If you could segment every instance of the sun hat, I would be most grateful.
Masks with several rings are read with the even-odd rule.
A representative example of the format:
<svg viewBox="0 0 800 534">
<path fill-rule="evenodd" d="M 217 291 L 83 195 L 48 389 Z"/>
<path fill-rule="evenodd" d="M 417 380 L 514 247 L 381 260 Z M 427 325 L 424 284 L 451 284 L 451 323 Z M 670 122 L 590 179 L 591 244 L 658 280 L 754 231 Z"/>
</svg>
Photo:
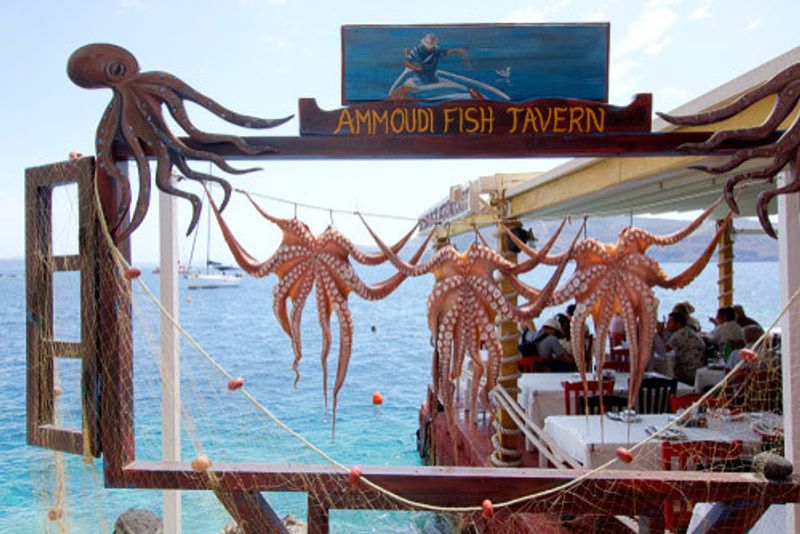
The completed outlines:
<svg viewBox="0 0 800 534">
<path fill-rule="evenodd" d="M 561 329 L 561 325 L 557 318 L 556 317 L 552 317 L 543 323 L 543 327 L 548 327 L 552 328 L 556 330 L 560 330 Z"/>
</svg>

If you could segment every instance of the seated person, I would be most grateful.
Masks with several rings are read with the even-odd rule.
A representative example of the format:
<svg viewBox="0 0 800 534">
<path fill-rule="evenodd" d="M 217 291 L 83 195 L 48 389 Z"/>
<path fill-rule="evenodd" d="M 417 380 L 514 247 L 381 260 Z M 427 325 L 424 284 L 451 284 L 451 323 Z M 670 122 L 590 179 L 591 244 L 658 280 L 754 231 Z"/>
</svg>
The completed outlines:
<svg viewBox="0 0 800 534">
<path fill-rule="evenodd" d="M 566 354 L 573 354 L 571 338 L 571 330 L 570 319 L 567 315 L 558 313 L 556 317 L 560 324 L 560 328 L 561 336 L 559 340 L 563 349 Z"/>
<path fill-rule="evenodd" d="M 535 324 L 530 320 L 520 325 L 521 329 L 521 335 L 517 345 L 520 353 L 523 357 L 536 356 L 538 355 L 535 343 L 536 331 Z"/>
<path fill-rule="evenodd" d="M 742 328 L 743 332 L 745 344 L 745 348 L 752 349 L 754 344 L 764 333 L 763 329 L 757 325 L 749 325 Z M 732 351 L 728 357 L 726 364 L 727 369 L 732 369 L 738 362 L 740 358 L 739 355 L 740 349 Z"/>
<path fill-rule="evenodd" d="M 675 358 L 673 370 L 675 378 L 687 384 L 694 384 L 696 371 L 705 364 L 705 343 L 694 329 L 687 325 L 687 316 L 677 312 L 670 312 L 665 328 L 671 333 L 666 347 L 674 352 Z"/>
<path fill-rule="evenodd" d="M 682 313 L 686 316 L 687 320 L 687 325 L 693 328 L 696 332 L 700 332 L 702 328 L 700 322 L 692 315 L 695 310 L 694 306 L 688 301 L 684 301 L 676 304 L 671 311 Z"/>
<path fill-rule="evenodd" d="M 709 334 L 704 335 L 706 341 L 714 344 L 723 349 L 727 346 L 733 349 L 742 348 L 744 345 L 744 338 L 741 327 L 736 322 L 736 315 L 733 307 L 720 307 L 717 312 L 716 318 L 710 319 L 712 323 L 716 325 L 715 329 Z M 729 353 L 725 353 L 724 356 L 728 356 Z"/>
<path fill-rule="evenodd" d="M 743 329 L 747 326 L 758 326 L 760 329 L 760 324 L 755 320 L 747 316 L 744 309 L 742 305 L 736 305 L 733 306 L 736 318 L 736 323 Z"/>
<path fill-rule="evenodd" d="M 551 358 L 557 358 L 566 355 L 559 341 L 562 336 L 561 328 L 561 324 L 557 318 L 554 317 L 547 320 L 536 334 L 534 340 L 538 355 Z"/>
</svg>

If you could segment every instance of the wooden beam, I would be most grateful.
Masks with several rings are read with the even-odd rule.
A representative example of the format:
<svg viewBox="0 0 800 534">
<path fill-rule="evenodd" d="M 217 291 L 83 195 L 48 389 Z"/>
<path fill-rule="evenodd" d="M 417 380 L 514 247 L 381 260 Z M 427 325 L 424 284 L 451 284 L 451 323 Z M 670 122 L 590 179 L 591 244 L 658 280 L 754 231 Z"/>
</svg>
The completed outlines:
<svg viewBox="0 0 800 534">
<path fill-rule="evenodd" d="M 581 511 L 586 514 L 615 515 L 635 515 L 654 512 L 668 498 L 685 498 L 697 501 L 747 501 L 763 505 L 800 501 L 800 475 L 781 482 L 768 481 L 749 473 L 653 472 L 605 470 L 577 481 L 587 470 L 469 468 L 443 467 L 366 466 L 361 468 L 364 476 L 379 486 L 406 498 L 447 507 L 479 506 L 483 499 L 488 498 L 497 503 L 572 484 L 566 491 L 555 492 L 513 505 L 509 510 L 548 514 L 557 509 Z M 326 496 L 329 509 L 416 509 L 412 506 L 398 502 L 362 484 L 354 488 L 348 481 L 348 472 L 332 466 L 246 464 L 215 463 L 209 474 L 197 474 L 188 463 L 136 462 L 124 467 L 124 480 L 117 482 L 118 487 L 135 488 L 205 490 L 214 488 L 229 491 L 300 491 Z"/>
<path fill-rule="evenodd" d="M 448 135 L 435 136 L 377 137 L 317 136 L 293 137 L 242 137 L 257 153 L 257 155 L 243 153 L 235 145 L 227 143 L 199 143 L 187 137 L 180 137 L 181 141 L 192 148 L 220 155 L 229 159 L 266 160 L 297 160 L 327 158 L 348 160 L 361 159 L 473 159 L 492 158 L 616 156 L 622 157 L 647 156 L 688 156 L 677 147 L 686 143 L 705 141 L 712 132 L 693 132 L 590 134 L 550 134 L 490 136 Z M 715 155 L 729 154 L 737 149 L 748 148 L 756 144 L 732 140 L 715 150 Z M 126 144 L 118 142 L 114 144 L 114 156 L 121 159 L 132 158 L 133 154 Z M 782 132 L 775 132 L 768 141 L 776 141 Z M 148 157 L 155 158 L 152 150 L 144 147 Z"/>
<path fill-rule="evenodd" d="M 214 493 L 245 534 L 266 534 L 270 533 L 289 534 L 278 515 L 259 492 L 226 491 L 215 489 Z"/>
<path fill-rule="evenodd" d="M 80 255 L 68 255 L 64 256 L 53 256 L 53 271 L 77 271 L 81 269 L 82 261 Z"/>
<path fill-rule="evenodd" d="M 718 245 L 718 301 L 719 307 L 728 307 L 733 305 L 734 299 L 734 245 L 732 235 L 732 229 L 729 225 L 721 236 Z M 718 229 L 724 221 L 718 220 L 716 223 Z"/>
</svg>

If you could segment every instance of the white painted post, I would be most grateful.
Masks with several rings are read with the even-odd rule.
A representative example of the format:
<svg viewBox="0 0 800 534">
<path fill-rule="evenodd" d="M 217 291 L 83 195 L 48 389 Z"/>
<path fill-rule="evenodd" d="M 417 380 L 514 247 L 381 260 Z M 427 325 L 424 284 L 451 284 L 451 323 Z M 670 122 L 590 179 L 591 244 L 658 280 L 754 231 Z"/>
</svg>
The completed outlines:
<svg viewBox="0 0 800 534">
<path fill-rule="evenodd" d="M 180 366 L 179 337 L 176 327 L 167 317 L 161 316 L 161 363 L 162 385 L 162 448 L 164 461 L 181 461 L 180 411 Z M 177 320 L 179 308 L 178 293 L 178 274 L 177 215 L 175 197 L 159 191 L 160 257 L 160 300 L 165 309 Z M 172 534 L 181 534 L 181 492 L 176 490 L 164 490 L 163 495 L 163 510 L 164 532 Z"/>
<path fill-rule="evenodd" d="M 800 303 L 795 303 L 783 317 L 781 323 L 782 371 L 785 456 L 795 467 L 796 472 L 800 466 Z M 800 197 L 796 194 L 778 196 L 779 273 L 781 305 L 785 305 L 800 285 Z M 800 532 L 800 505 L 794 504 L 788 506 L 786 532 Z M 779 176 L 778 188 L 791 180 L 791 171 L 786 170 Z"/>
</svg>

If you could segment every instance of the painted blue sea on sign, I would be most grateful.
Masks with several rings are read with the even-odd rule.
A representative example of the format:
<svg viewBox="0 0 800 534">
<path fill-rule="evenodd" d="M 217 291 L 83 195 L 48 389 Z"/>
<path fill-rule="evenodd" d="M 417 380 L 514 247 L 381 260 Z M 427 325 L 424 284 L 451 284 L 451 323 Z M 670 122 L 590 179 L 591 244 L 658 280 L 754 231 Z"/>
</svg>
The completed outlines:
<svg viewBox="0 0 800 534">
<path fill-rule="evenodd" d="M 348 25 L 342 27 L 343 67 L 343 104 L 394 99 L 434 102 L 482 99 L 500 101 L 522 102 L 540 98 L 571 98 L 607 102 L 608 74 L 609 25 L 605 23 L 585 24 L 473 25 L 388 26 L 384 25 Z"/>
</svg>

